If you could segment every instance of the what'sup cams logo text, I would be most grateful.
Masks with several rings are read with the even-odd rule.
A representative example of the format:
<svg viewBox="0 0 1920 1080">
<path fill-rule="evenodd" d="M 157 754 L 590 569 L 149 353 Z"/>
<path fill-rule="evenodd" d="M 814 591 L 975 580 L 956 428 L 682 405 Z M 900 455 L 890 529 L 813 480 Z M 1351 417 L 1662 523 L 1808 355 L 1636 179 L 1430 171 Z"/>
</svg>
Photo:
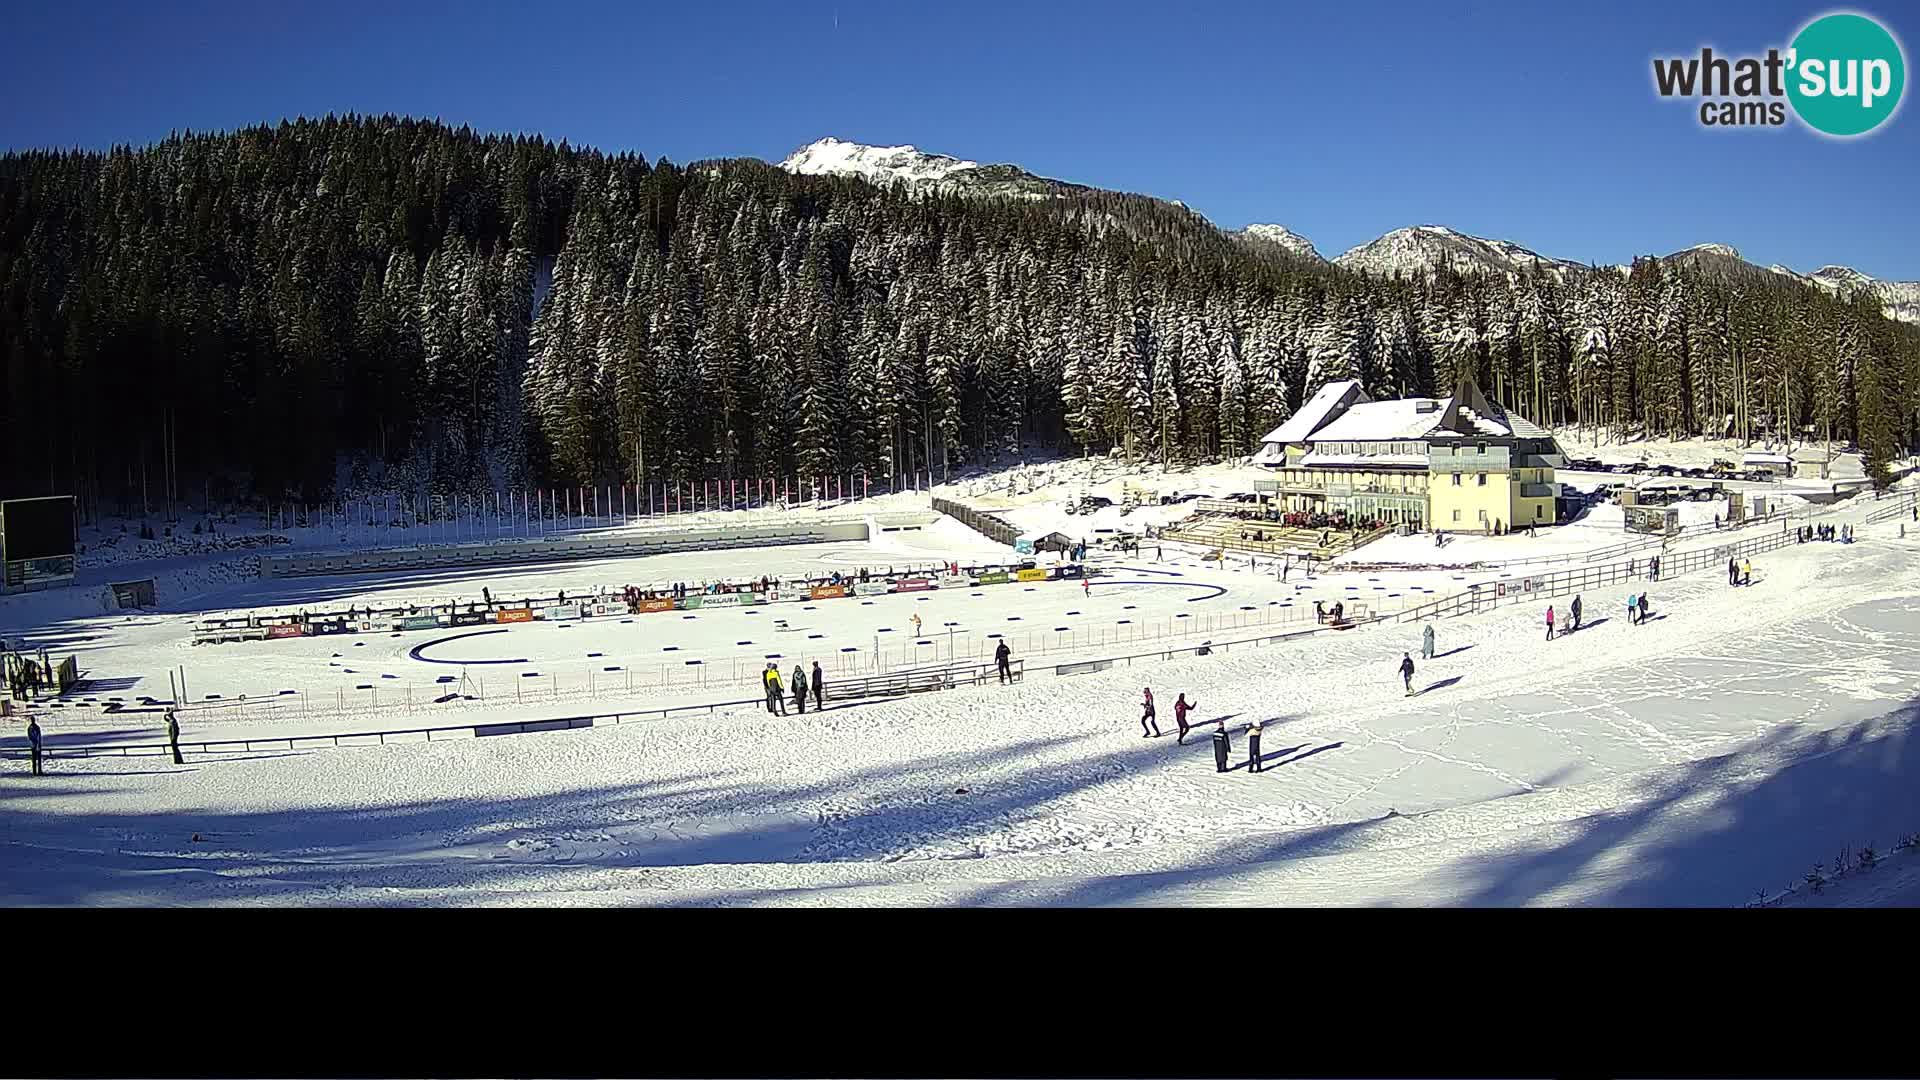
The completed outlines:
<svg viewBox="0 0 1920 1080">
<path fill-rule="evenodd" d="M 1655 58 L 1652 62 L 1656 90 L 1661 98 L 1698 98 L 1698 122 L 1705 127 L 1778 127 L 1786 124 L 1789 108 L 1808 127 L 1827 136 L 1846 137 L 1863 135 L 1880 127 L 1896 113 L 1904 89 L 1906 60 L 1899 41 L 1875 19 L 1855 13 L 1833 13 L 1814 19 L 1798 32 L 1787 49 L 1769 48 L 1763 57 L 1726 57 L 1704 47 L 1697 56 Z"/>
</svg>

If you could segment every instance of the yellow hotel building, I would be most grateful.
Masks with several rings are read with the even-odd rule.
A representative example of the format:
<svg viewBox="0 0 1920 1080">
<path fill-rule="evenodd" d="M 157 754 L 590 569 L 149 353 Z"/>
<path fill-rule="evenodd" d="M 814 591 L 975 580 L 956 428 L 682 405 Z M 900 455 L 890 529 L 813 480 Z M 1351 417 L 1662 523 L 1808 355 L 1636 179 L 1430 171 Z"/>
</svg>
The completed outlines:
<svg viewBox="0 0 1920 1080">
<path fill-rule="evenodd" d="M 1283 510 L 1334 513 L 1424 529 L 1488 532 L 1555 522 L 1558 490 L 1553 471 L 1566 461 L 1550 432 L 1490 405 L 1470 378 L 1448 399 L 1413 398 L 1374 402 L 1354 380 L 1323 386 L 1293 417 L 1266 436 L 1254 462 L 1272 468 L 1277 478 L 1263 485 Z"/>
</svg>

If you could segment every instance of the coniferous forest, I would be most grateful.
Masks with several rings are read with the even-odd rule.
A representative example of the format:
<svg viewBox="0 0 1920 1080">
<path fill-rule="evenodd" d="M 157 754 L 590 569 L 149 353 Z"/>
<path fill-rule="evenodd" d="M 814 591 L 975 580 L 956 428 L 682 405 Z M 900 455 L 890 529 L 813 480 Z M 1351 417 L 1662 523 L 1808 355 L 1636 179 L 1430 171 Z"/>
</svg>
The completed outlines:
<svg viewBox="0 0 1920 1080">
<path fill-rule="evenodd" d="M 1590 424 L 1622 435 L 1777 437 L 1790 430 L 1860 445 L 1876 468 L 1913 445 L 1920 416 L 1920 330 L 1885 318 L 1869 296 L 1841 296 L 1735 261 L 1639 259 L 1632 268 L 1385 280 L 1299 260 L 1231 238 L 1183 207 L 1143 197 L 1079 189 L 1039 199 L 984 199 L 876 187 L 859 179 L 795 176 L 753 159 L 675 164 L 405 119 L 344 117 L 174 137 L 147 148 L 0 156 L 0 357 L 4 357 L 4 494 L 76 493 L 92 513 L 176 499 L 328 498 L 382 491 L 469 493 L 513 487 L 863 473 L 874 481 L 1014 457 L 1027 445 L 1189 461 L 1244 453 L 1324 381 L 1357 376 L 1372 395 L 1445 394 L 1464 371 L 1507 408 L 1547 425 Z"/>
</svg>

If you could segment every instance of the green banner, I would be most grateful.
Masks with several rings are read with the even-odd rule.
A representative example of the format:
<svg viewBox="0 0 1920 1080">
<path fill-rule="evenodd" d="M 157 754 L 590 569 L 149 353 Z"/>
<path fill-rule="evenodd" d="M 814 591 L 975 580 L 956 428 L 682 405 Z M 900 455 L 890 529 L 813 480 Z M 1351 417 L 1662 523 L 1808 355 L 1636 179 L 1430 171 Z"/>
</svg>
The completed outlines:
<svg viewBox="0 0 1920 1080">
<path fill-rule="evenodd" d="M 683 609 L 693 609 L 702 607 L 704 596 L 699 594 L 695 595 L 691 595 L 681 598 L 677 606 Z"/>
<path fill-rule="evenodd" d="M 1010 581 L 1009 575 L 1005 572 L 986 572 L 978 575 L 977 580 L 979 584 L 1004 584 Z"/>
<path fill-rule="evenodd" d="M 437 617 L 430 615 L 413 615 L 404 617 L 399 621 L 399 629 L 406 630 L 429 629 L 439 626 Z"/>
</svg>

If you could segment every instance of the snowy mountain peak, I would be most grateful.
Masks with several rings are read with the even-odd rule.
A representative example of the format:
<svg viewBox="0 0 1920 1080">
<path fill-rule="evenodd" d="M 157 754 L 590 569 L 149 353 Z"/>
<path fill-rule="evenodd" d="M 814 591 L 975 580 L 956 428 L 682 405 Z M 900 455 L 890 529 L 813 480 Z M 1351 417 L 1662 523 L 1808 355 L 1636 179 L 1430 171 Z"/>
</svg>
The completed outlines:
<svg viewBox="0 0 1920 1080">
<path fill-rule="evenodd" d="M 1812 272 L 1810 277 L 1824 284 L 1838 287 L 1859 288 L 1869 287 L 1875 284 L 1874 278 L 1852 268 L 1838 265 L 1826 265 Z"/>
<path fill-rule="evenodd" d="M 1445 264 L 1464 272 L 1521 274 L 1537 263 L 1551 273 L 1571 265 L 1539 254 L 1509 241 L 1477 237 L 1443 226 L 1428 224 L 1396 229 L 1368 243 L 1352 248 L 1332 261 L 1347 269 L 1383 274 L 1428 274 Z"/>
<path fill-rule="evenodd" d="M 827 137 L 797 149 L 780 163 L 780 167 L 790 172 L 806 175 L 856 175 L 872 180 L 900 179 L 911 181 L 936 181 L 945 179 L 957 172 L 978 168 L 980 163 L 922 151 L 911 145 L 879 147 Z"/>
<path fill-rule="evenodd" d="M 1323 257 L 1308 239 L 1279 224 L 1250 224 L 1240 231 L 1243 236 L 1275 245 L 1293 254 L 1313 260 L 1324 261 Z"/>
<path fill-rule="evenodd" d="M 924 151 L 911 145 L 875 146 L 827 137 L 796 150 L 780 163 L 781 168 L 794 174 L 855 176 L 876 184 L 899 184 L 917 192 L 937 191 L 971 196 L 1043 199 L 1070 192 L 1092 190 L 1083 186 L 1037 176 L 1015 165 L 982 163 Z"/>
<path fill-rule="evenodd" d="M 1729 245 L 1718 243 L 1700 243 L 1687 248 L 1675 255 L 1698 254 L 1716 255 L 1740 260 L 1741 254 L 1737 249 Z"/>
</svg>

